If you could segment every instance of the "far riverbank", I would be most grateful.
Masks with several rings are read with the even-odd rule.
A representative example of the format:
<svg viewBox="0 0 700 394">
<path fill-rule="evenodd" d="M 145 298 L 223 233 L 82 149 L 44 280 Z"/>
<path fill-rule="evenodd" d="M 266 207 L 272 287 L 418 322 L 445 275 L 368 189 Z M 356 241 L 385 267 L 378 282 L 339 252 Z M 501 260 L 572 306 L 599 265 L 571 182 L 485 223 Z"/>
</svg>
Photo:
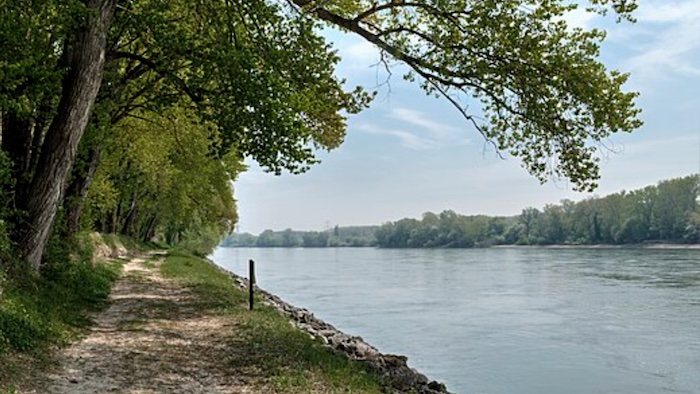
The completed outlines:
<svg viewBox="0 0 700 394">
<path fill-rule="evenodd" d="M 605 244 L 585 245 L 587 244 L 577 245 L 570 245 L 566 244 L 556 245 L 498 245 L 490 246 L 491 248 L 506 249 L 534 249 L 538 248 L 549 249 L 647 249 L 670 250 L 700 250 L 700 244 L 682 244 L 660 243 L 650 243 L 648 244 L 627 244 L 623 245 Z"/>
</svg>

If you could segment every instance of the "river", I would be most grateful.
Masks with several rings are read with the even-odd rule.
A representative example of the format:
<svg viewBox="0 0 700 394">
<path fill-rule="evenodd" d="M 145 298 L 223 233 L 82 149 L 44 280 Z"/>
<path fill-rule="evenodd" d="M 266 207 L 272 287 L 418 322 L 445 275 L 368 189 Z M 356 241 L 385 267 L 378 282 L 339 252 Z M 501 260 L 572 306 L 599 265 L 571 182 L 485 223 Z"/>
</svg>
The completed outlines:
<svg viewBox="0 0 700 394">
<path fill-rule="evenodd" d="M 247 259 L 255 259 L 259 286 L 305 309 L 349 334 L 360 336 L 384 352 L 409 356 L 409 365 L 436 380 L 444 382 L 452 392 L 466 394 L 616 394 L 700 393 L 700 250 L 498 248 L 454 250 L 346 248 L 328 249 L 296 249 L 218 248 L 211 257 L 220 266 L 247 277 Z"/>
</svg>

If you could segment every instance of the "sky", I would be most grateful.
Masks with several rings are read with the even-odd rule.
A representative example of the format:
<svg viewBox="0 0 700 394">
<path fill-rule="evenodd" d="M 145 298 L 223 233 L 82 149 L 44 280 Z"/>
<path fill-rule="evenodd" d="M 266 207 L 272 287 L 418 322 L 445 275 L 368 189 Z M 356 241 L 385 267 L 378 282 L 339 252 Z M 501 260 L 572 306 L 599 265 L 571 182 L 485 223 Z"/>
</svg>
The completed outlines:
<svg viewBox="0 0 700 394">
<path fill-rule="evenodd" d="M 257 234 L 266 229 L 324 230 L 334 226 L 373 225 L 408 217 L 419 218 L 425 212 L 439 212 L 449 209 L 461 214 L 516 215 L 525 207 L 541 208 L 564 199 L 579 200 L 643 187 L 664 180 L 700 172 L 700 25 L 700 0 L 642 0 L 636 13 L 637 23 L 615 23 L 615 16 L 597 17 L 578 11 L 567 18 L 570 24 L 583 27 L 603 27 L 609 34 L 602 48 L 601 61 L 610 68 L 632 73 L 626 89 L 641 92 L 636 104 L 643 110 L 644 126 L 631 134 L 615 135 L 604 143 L 613 149 L 602 157 L 600 187 L 593 193 L 579 193 L 565 180 L 555 180 L 542 184 L 525 170 L 514 157 L 499 158 L 489 144 L 444 100 L 428 97 L 414 84 L 402 81 L 402 67 L 397 67 L 389 81 L 383 69 L 375 66 L 379 58 L 378 52 L 361 38 L 336 32 L 326 33 L 343 58 L 337 70 L 337 76 L 347 79 L 349 85 L 360 85 L 379 92 L 371 108 L 349 118 L 346 142 L 330 153 L 318 152 L 322 162 L 305 174 L 276 176 L 264 172 L 252 162 L 248 171 L 240 175 L 234 186 L 239 215 L 238 231 Z"/>
</svg>

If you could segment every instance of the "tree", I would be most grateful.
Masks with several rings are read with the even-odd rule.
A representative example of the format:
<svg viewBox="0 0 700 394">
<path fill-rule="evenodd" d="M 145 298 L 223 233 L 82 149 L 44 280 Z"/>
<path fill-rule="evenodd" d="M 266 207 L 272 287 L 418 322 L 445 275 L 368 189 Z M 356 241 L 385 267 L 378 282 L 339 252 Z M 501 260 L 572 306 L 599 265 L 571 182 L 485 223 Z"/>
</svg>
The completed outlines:
<svg viewBox="0 0 700 394">
<path fill-rule="evenodd" d="M 144 112 L 139 118 L 130 117 L 113 129 L 111 134 L 102 142 L 106 148 L 102 156 L 102 163 L 95 175 L 102 187 L 91 188 L 87 196 L 89 227 L 94 228 L 101 224 L 103 230 L 149 241 L 158 233 L 168 242 L 187 242 L 202 253 L 206 253 L 206 246 L 213 248 L 218 242 L 221 235 L 230 232 L 237 219 L 231 181 L 244 169 L 233 153 L 222 157 L 211 156 L 210 145 L 217 142 L 219 137 L 206 122 L 199 120 L 196 114 L 186 101 L 158 115 Z M 198 246 L 198 240 L 207 241 Z M 106 201 L 105 196 L 114 197 Z"/>
<path fill-rule="evenodd" d="M 563 244 L 566 239 L 567 234 L 565 228 L 562 206 L 548 204 L 543 209 L 537 222 L 537 232 L 539 244 Z"/>
<path fill-rule="evenodd" d="M 526 244 L 532 244 L 541 243 L 537 240 L 545 236 L 542 228 L 543 224 L 542 213 L 537 208 L 529 207 L 523 210 L 518 220 L 522 227 L 522 237 L 520 242 Z"/>
<path fill-rule="evenodd" d="M 596 59 L 604 32 L 597 30 L 586 31 L 568 27 L 562 16 L 578 7 L 574 2 L 551 0 L 496 0 L 480 1 L 448 0 L 416 2 L 404 1 L 291 0 L 305 12 L 361 36 L 381 49 L 383 54 L 406 64 L 414 71 L 405 78 L 419 77 L 421 86 L 428 93 L 443 97 L 453 104 L 482 134 L 498 148 L 522 159 L 526 168 L 543 182 L 551 176 L 568 176 L 580 190 L 593 190 L 599 177 L 598 159 L 594 154 L 597 149 L 587 141 L 598 142 L 615 132 L 629 132 L 642 125 L 633 102 L 637 94 L 623 92 L 621 88 L 629 76 L 616 71 L 609 72 Z M 623 18 L 630 19 L 637 2 L 632 0 L 592 0 L 587 10 L 604 14 L 609 5 Z M 480 122 L 458 102 L 460 93 L 480 100 L 487 122 Z"/>
<path fill-rule="evenodd" d="M 222 137 L 211 153 L 220 156 L 232 150 L 241 158 L 250 156 L 271 171 L 302 172 L 315 162 L 314 149 L 331 149 L 341 144 L 345 129 L 345 113 L 355 113 L 366 106 L 371 97 L 360 90 L 345 91 L 333 72 L 339 57 L 318 33 L 319 20 L 361 36 L 378 47 L 388 56 L 409 65 L 427 93 L 447 98 L 493 145 L 522 159 L 527 169 L 542 180 L 554 175 L 568 177 L 581 189 L 592 189 L 599 175 L 594 143 L 616 132 L 628 132 L 641 125 L 633 102 L 636 94 L 621 91 L 628 75 L 608 70 L 596 60 L 603 32 L 568 28 L 561 16 L 576 7 L 565 1 L 483 1 L 447 0 L 419 2 L 396 1 L 294 0 L 282 3 L 259 0 L 170 1 L 136 0 L 117 4 L 117 0 L 0 0 L 0 41 L 7 50 L 0 57 L 0 110 L 3 115 L 3 135 L 11 132 L 19 138 L 3 138 L 3 146 L 24 182 L 17 182 L 16 196 L 27 196 L 26 205 L 16 198 L 17 209 L 26 212 L 19 238 L 22 254 L 34 268 L 38 267 L 83 136 L 88 124 L 104 125 L 108 129 L 140 111 L 158 112 L 187 99 L 195 105 L 199 118 L 217 127 Z M 628 0 L 590 0 L 592 13 L 611 8 L 627 19 L 637 4 Z M 459 93 L 480 99 L 486 115 L 482 123 L 459 104 Z"/>
<path fill-rule="evenodd" d="M 281 246 L 282 242 L 279 236 L 269 229 L 264 231 L 259 235 L 257 239 L 256 246 L 261 247 L 277 247 Z"/>
<path fill-rule="evenodd" d="M 692 214 L 697 210 L 698 203 L 697 199 L 700 194 L 700 175 L 668 180 L 661 182 L 657 187 L 658 191 L 656 195 L 657 202 L 654 206 L 654 216 L 655 226 L 658 230 L 660 239 L 677 241 L 684 237 L 683 236 Z"/>
<path fill-rule="evenodd" d="M 692 213 L 690 217 L 687 225 L 684 232 L 683 238 L 684 242 L 689 243 L 700 243 L 700 212 L 696 211 L 697 212 Z"/>
<path fill-rule="evenodd" d="M 50 125 L 46 131 L 40 153 L 35 153 L 38 158 L 26 197 L 27 222 L 20 237 L 20 251 L 33 267 L 38 268 L 60 203 L 65 185 L 77 152 L 78 145 L 86 127 L 101 84 L 106 55 L 107 37 L 116 5 L 116 0 L 85 0 L 83 13 L 71 32 L 62 40 L 63 52 L 55 65 L 67 69 L 63 74 L 60 98 L 57 105 L 56 114 L 50 122 L 40 119 L 41 123 Z M 11 114 L 16 115 L 3 120 L 9 130 L 23 129 L 20 134 L 30 135 L 31 122 L 27 116 L 21 117 L 13 110 L 24 97 L 11 98 L 25 89 L 21 84 L 5 97 Z M 22 151 L 28 151 L 26 143 L 14 145 L 10 153 L 16 163 L 20 161 L 27 162 L 15 148 L 22 147 Z M 55 52 L 55 42 L 47 42 L 42 27 L 39 42 L 49 47 L 44 50 Z M 2 32 L 4 39 L 10 38 L 12 43 L 26 38 L 6 30 Z M 1 14 L 3 21 L 14 17 L 13 13 L 22 11 L 14 7 Z M 21 64 L 24 56 L 13 60 L 11 65 Z M 36 25 L 29 25 L 28 30 L 35 30 Z M 36 9 L 46 4 L 35 4 Z M 35 135 L 44 130 L 34 130 Z M 47 53 L 48 60 L 54 57 Z M 35 103 L 37 109 L 42 106 Z"/>
<path fill-rule="evenodd" d="M 292 230 L 293 229 L 288 228 L 283 231 L 281 235 L 281 247 L 296 247 L 302 245 L 302 240 L 299 235 Z"/>
<path fill-rule="evenodd" d="M 44 68 L 63 78 L 63 85 L 54 84 L 56 94 L 50 97 L 57 105 L 41 113 L 42 96 L 34 97 L 24 93 L 25 85 L 34 88 L 43 80 L 26 78 L 26 84 L 14 81 L 2 95 L 3 130 L 10 131 L 27 125 L 50 124 L 46 132 L 36 126 L 24 133 L 45 141 L 30 154 L 39 157 L 28 188 L 27 221 L 19 238 L 23 255 L 34 267 L 38 267 L 82 137 L 96 103 L 104 107 L 111 124 L 117 123 L 139 111 L 158 111 L 186 97 L 196 105 L 201 119 L 212 123 L 224 133 L 218 146 L 212 146 L 212 153 L 222 155 L 234 148 L 239 157 L 252 156 L 272 171 L 278 172 L 285 168 L 297 173 L 314 163 L 313 148 L 331 149 L 342 141 L 345 125 L 344 111 L 352 114 L 364 106 L 368 97 L 360 91 L 346 93 L 332 73 L 338 58 L 314 31 L 315 23 L 305 18 L 290 18 L 282 14 L 279 6 L 262 1 L 246 2 L 163 2 L 146 0 L 126 3 L 116 7 L 116 0 L 91 0 L 66 2 L 46 0 L 19 4 L 2 0 L 0 18 L 11 25 L 0 32 L 3 46 L 14 48 L 28 41 L 32 51 L 9 53 L 3 60 L 2 76 L 36 58 L 49 65 Z M 25 74 L 33 75 L 44 69 L 31 63 Z M 28 102 L 25 116 L 13 116 L 23 102 Z M 18 33 L 11 24 L 13 20 L 26 21 Z M 51 18 L 36 18 L 45 11 Z"/>
<path fill-rule="evenodd" d="M 660 240 L 678 242 L 697 243 L 700 235 L 700 175 L 692 175 L 687 177 L 662 181 L 656 186 L 650 186 L 635 191 L 612 194 L 602 198 L 588 198 L 579 202 L 563 199 L 559 205 L 551 204 L 545 206 L 542 211 L 531 207 L 523 209 L 520 215 L 511 217 L 464 216 L 448 210 L 436 215 L 429 212 L 423 214 L 422 220 L 404 219 L 382 225 L 375 232 L 377 243 L 380 247 L 479 247 L 497 244 L 521 244 L 532 245 L 555 244 L 629 244 Z M 659 234 L 667 234 L 660 239 Z"/>
<path fill-rule="evenodd" d="M 629 230 L 625 232 L 635 234 L 634 238 L 641 239 L 653 239 L 658 238 L 658 232 L 655 226 L 653 213 L 655 209 L 656 201 L 657 188 L 653 186 L 648 186 L 642 189 L 634 191 L 630 195 L 632 202 L 632 217 L 633 221 L 628 224 Z"/>
<path fill-rule="evenodd" d="M 305 232 L 302 237 L 303 247 L 325 247 L 329 246 L 330 237 L 329 233 L 325 231 L 319 232 Z"/>
<path fill-rule="evenodd" d="M 616 243 L 619 234 L 624 221 L 626 192 L 609 195 L 601 199 L 599 203 L 600 211 L 601 242 L 609 244 Z"/>
</svg>

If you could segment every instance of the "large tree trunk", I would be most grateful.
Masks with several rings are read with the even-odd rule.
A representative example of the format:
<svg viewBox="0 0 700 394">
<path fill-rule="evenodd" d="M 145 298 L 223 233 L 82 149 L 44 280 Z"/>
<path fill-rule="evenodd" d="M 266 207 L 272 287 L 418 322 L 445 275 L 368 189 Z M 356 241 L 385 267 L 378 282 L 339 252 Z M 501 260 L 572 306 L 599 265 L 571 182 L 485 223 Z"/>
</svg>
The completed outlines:
<svg viewBox="0 0 700 394">
<path fill-rule="evenodd" d="M 57 113 L 45 137 L 42 150 L 30 188 L 31 192 L 28 197 L 28 228 L 23 238 L 21 246 L 22 255 L 34 269 L 38 269 L 46 246 L 71 168 L 75 160 L 78 145 L 86 127 L 102 81 L 105 60 L 107 35 L 115 9 L 117 0 L 86 0 L 87 13 L 85 17 L 86 25 L 77 31 L 71 46 L 71 55 L 69 61 L 69 70 L 64 79 L 62 94 Z"/>
</svg>

